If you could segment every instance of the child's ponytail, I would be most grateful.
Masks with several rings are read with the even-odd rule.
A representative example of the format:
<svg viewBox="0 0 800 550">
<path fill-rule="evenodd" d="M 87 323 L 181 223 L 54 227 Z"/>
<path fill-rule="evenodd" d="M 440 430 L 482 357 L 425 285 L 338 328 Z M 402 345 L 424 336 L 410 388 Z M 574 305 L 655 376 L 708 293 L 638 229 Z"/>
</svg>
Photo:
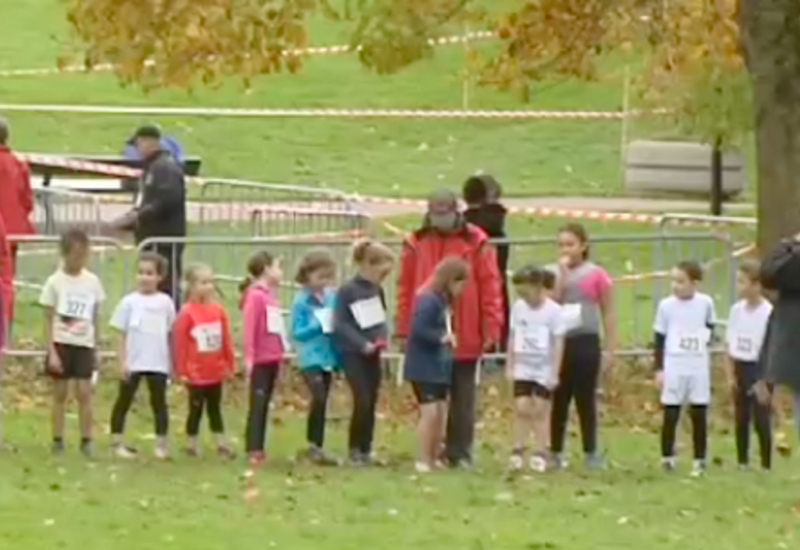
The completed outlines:
<svg viewBox="0 0 800 550">
<path fill-rule="evenodd" d="M 266 269 L 272 266 L 275 260 L 274 256 L 268 252 L 262 250 L 253 254 L 249 260 L 247 266 L 248 276 L 243 279 L 239 286 L 241 297 L 240 305 L 243 305 L 245 296 L 248 290 L 257 279 L 261 277 Z"/>
</svg>

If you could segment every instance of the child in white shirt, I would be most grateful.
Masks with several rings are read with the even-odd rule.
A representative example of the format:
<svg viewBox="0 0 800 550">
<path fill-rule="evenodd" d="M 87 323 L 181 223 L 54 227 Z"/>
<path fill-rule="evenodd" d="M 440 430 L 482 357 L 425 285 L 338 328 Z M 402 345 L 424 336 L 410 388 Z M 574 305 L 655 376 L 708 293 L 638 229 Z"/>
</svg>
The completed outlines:
<svg viewBox="0 0 800 550">
<path fill-rule="evenodd" d="M 659 304 L 654 325 L 655 337 L 655 360 L 657 372 L 656 379 L 662 391 L 661 402 L 664 408 L 664 417 L 661 436 L 662 464 L 665 470 L 672 471 L 675 467 L 674 449 L 676 432 L 682 405 L 689 402 L 693 433 L 694 461 L 692 476 L 702 475 L 706 469 L 707 437 L 707 411 L 711 396 L 711 383 L 709 346 L 716 319 L 713 298 L 697 291 L 703 276 L 702 267 L 696 261 L 683 261 L 672 269 L 672 295 L 663 299 Z"/>
<path fill-rule="evenodd" d="M 120 458 L 134 458 L 137 454 L 135 449 L 124 445 L 123 438 L 125 421 L 142 378 L 147 381 L 155 423 L 156 445 L 155 456 L 160 459 L 168 458 L 167 436 L 169 419 L 166 396 L 169 377 L 172 370 L 172 360 L 170 334 L 176 315 L 174 305 L 169 295 L 157 291 L 167 269 L 166 260 L 157 254 L 145 251 L 138 259 L 138 289 L 121 300 L 112 317 L 111 326 L 122 333 L 119 341 L 120 379 L 118 396 L 113 408 L 110 423 L 113 453 Z"/>
<path fill-rule="evenodd" d="M 760 403 L 756 396 L 755 388 L 763 375 L 759 359 L 768 323 L 773 307 L 763 296 L 760 281 L 760 264 L 757 260 L 744 261 L 739 267 L 737 274 L 737 289 L 740 300 L 731 308 L 726 335 L 729 383 L 733 392 L 735 407 L 737 456 L 739 468 L 747 468 L 748 464 L 750 423 L 753 418 L 760 445 L 761 468 L 765 470 L 771 469 L 771 407 L 769 403 Z"/>
<path fill-rule="evenodd" d="M 542 472 L 546 470 L 549 462 L 550 428 L 550 413 L 552 392 L 558 384 L 563 355 L 565 329 L 561 306 L 550 298 L 546 286 L 548 279 L 546 270 L 534 267 L 526 267 L 515 273 L 512 280 L 519 297 L 510 311 L 507 376 L 514 386 L 515 405 L 514 442 L 510 463 L 511 470 L 523 469 L 526 445 L 532 432 L 534 433 L 538 450 L 530 459 L 530 467 L 536 471 Z"/>
<path fill-rule="evenodd" d="M 100 306 L 105 299 L 104 289 L 98 277 L 86 268 L 90 253 L 90 241 L 86 233 L 78 229 L 72 229 L 62 234 L 60 242 L 61 266 L 48 279 L 43 287 L 39 302 L 47 311 L 46 317 L 48 340 L 46 370 L 54 382 L 54 392 L 52 424 L 53 434 L 53 452 L 60 455 L 64 450 L 64 430 L 66 407 L 70 380 L 74 380 L 79 408 L 81 432 L 81 452 L 89 458 L 93 454 L 92 441 L 93 414 L 92 407 L 92 379 L 98 365 L 96 346 L 99 330 L 98 323 Z"/>
</svg>

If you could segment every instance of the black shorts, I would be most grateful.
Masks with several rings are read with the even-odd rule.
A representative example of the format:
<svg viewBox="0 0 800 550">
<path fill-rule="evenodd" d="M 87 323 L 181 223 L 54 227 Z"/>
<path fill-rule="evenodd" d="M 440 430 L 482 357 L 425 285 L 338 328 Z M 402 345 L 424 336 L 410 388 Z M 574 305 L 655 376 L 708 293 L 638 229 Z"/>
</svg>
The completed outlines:
<svg viewBox="0 0 800 550">
<path fill-rule="evenodd" d="M 445 384 L 421 382 L 412 382 L 412 388 L 419 404 L 424 405 L 446 400 L 448 395 L 449 386 Z"/>
<path fill-rule="evenodd" d="M 55 344 L 54 346 L 61 361 L 62 372 L 55 372 L 50 369 L 49 362 L 49 357 L 46 358 L 45 371 L 48 375 L 55 379 L 70 379 L 87 380 L 91 379 L 96 367 L 96 350 L 93 348 L 89 348 L 65 344 Z"/>
<path fill-rule="evenodd" d="M 515 380 L 514 383 L 514 397 L 537 397 L 549 400 L 552 396 L 552 391 L 543 385 L 535 381 Z"/>
</svg>

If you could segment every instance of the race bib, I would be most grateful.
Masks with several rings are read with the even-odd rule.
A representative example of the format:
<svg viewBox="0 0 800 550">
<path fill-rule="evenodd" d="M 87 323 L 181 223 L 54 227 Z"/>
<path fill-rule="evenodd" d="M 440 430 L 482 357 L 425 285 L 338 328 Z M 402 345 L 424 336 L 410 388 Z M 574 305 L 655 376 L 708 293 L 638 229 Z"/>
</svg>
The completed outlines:
<svg viewBox="0 0 800 550">
<path fill-rule="evenodd" d="M 58 316 L 74 319 L 89 321 L 93 319 L 94 308 L 95 304 L 95 298 L 91 293 L 77 292 L 68 292 L 63 295 L 59 301 L 57 312 Z"/>
<path fill-rule="evenodd" d="M 196 340 L 199 352 L 204 353 L 211 353 L 220 351 L 222 349 L 223 331 L 221 322 L 214 322 L 197 325 L 192 331 L 192 335 Z"/>
<path fill-rule="evenodd" d="M 286 331 L 284 318 L 280 308 L 272 306 L 267 306 L 266 310 L 267 320 L 267 329 L 270 334 L 278 335 L 285 339 Z"/>
<path fill-rule="evenodd" d="M 741 360 L 750 361 L 757 360 L 759 352 L 755 335 L 744 333 L 733 334 L 729 343 L 729 353 L 734 357 Z"/>
<path fill-rule="evenodd" d="M 366 330 L 373 327 L 386 323 L 386 313 L 380 298 L 376 296 L 372 298 L 355 302 L 350 307 L 353 315 L 357 323 L 362 330 Z"/>
<path fill-rule="evenodd" d="M 143 333 L 153 335 L 162 335 L 169 332 L 168 321 L 164 315 L 156 311 L 145 310 L 132 319 L 131 326 Z"/>
<path fill-rule="evenodd" d="M 581 304 L 566 304 L 562 306 L 562 317 L 566 330 L 569 331 L 577 329 L 583 325 L 582 310 Z"/>
<path fill-rule="evenodd" d="M 547 356 L 550 348 L 550 332 L 546 326 L 532 326 L 534 327 L 516 328 L 514 335 L 514 352 L 522 354 L 540 356 Z"/>
<path fill-rule="evenodd" d="M 701 355 L 706 353 L 710 337 L 710 331 L 706 329 L 676 333 L 669 340 L 668 353 L 675 355 Z"/>
<path fill-rule="evenodd" d="M 315 309 L 314 314 L 321 326 L 324 334 L 329 334 L 333 332 L 333 310 L 330 308 L 322 308 L 320 309 Z"/>
</svg>

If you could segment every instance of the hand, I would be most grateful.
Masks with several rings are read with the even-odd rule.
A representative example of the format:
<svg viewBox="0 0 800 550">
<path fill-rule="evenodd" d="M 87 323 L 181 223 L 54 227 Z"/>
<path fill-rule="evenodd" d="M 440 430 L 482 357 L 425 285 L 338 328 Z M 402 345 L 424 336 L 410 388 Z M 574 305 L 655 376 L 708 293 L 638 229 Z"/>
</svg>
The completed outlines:
<svg viewBox="0 0 800 550">
<path fill-rule="evenodd" d="M 457 340 L 455 334 L 445 334 L 442 338 L 442 344 L 447 345 L 453 348 L 457 348 Z"/>
<path fill-rule="evenodd" d="M 127 364 L 123 361 L 120 366 L 120 380 L 125 381 L 129 380 L 130 376 L 130 370 Z"/>
<path fill-rule="evenodd" d="M 664 375 L 663 371 L 660 370 L 656 372 L 654 380 L 657 387 L 657 388 L 662 389 L 664 384 Z"/>
<path fill-rule="evenodd" d="M 603 352 L 602 359 L 603 357 L 604 370 L 610 373 L 613 372 L 616 365 L 616 354 L 611 350 L 607 350 Z"/>
<path fill-rule="evenodd" d="M 546 385 L 547 389 L 551 391 L 553 391 L 558 387 L 560 382 L 559 377 L 555 374 Z"/>
<path fill-rule="evenodd" d="M 57 352 L 54 349 L 48 356 L 47 363 L 47 367 L 51 372 L 59 374 L 63 373 L 63 368 L 61 360 Z"/>
<path fill-rule="evenodd" d="M 364 346 L 363 350 L 362 350 L 364 355 L 370 356 L 375 354 L 376 353 L 378 349 L 376 345 L 372 342 L 367 342 Z"/>
<path fill-rule="evenodd" d="M 769 388 L 767 384 L 763 380 L 757 382 L 753 387 L 753 392 L 757 400 L 760 404 L 765 406 L 770 404 L 772 396 Z"/>
<path fill-rule="evenodd" d="M 406 348 L 407 343 L 407 339 L 403 336 L 396 335 L 393 339 L 398 350 L 402 353 L 404 353 Z"/>
<path fill-rule="evenodd" d="M 491 339 L 484 341 L 483 348 L 484 353 L 489 353 L 495 350 L 497 346 L 497 342 Z"/>
<path fill-rule="evenodd" d="M 558 263 L 559 270 L 563 273 L 569 271 L 571 261 L 569 257 L 565 255 L 560 257 Z"/>
</svg>

